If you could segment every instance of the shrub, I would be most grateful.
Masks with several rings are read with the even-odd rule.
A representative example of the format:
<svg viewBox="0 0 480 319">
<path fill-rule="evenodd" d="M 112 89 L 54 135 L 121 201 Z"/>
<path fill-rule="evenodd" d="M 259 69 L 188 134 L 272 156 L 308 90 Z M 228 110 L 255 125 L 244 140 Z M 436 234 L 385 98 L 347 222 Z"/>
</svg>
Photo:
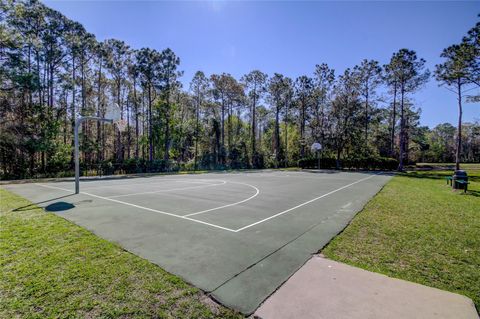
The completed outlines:
<svg viewBox="0 0 480 319">
<path fill-rule="evenodd" d="M 301 168 L 318 168 L 318 158 L 314 157 L 310 157 L 308 158 L 304 158 L 299 160 L 297 165 Z M 324 169 L 331 169 L 336 167 L 336 159 L 334 158 L 326 157 L 322 157 L 320 160 L 320 167 Z"/>
<path fill-rule="evenodd" d="M 148 169 L 147 167 L 148 172 L 154 172 L 152 173 L 159 172 L 172 172 L 179 171 L 180 168 L 178 164 L 174 161 L 172 160 L 156 159 L 148 163 Z"/>
<path fill-rule="evenodd" d="M 261 169 L 265 167 L 265 163 L 264 156 L 263 154 L 256 151 L 253 156 L 252 159 L 253 168 Z"/>
<path fill-rule="evenodd" d="M 383 170 L 393 170 L 397 169 L 398 165 L 398 161 L 396 159 L 383 157 L 348 157 L 340 161 L 340 167 L 348 169 L 357 169 L 374 170 L 378 169 Z M 303 158 L 298 161 L 298 166 L 301 168 L 318 168 L 318 159 L 313 157 Z M 320 164 L 321 168 L 328 169 L 336 168 L 336 158 L 326 157 L 321 159 L 321 163 Z"/>
<path fill-rule="evenodd" d="M 112 175 L 114 172 L 115 171 L 113 163 L 110 161 L 103 161 L 101 164 L 101 170 L 104 176 L 105 175 Z"/>
<path fill-rule="evenodd" d="M 135 158 L 132 158 L 124 160 L 122 167 L 122 170 L 127 174 L 139 173 L 143 171 L 142 170 L 140 166 L 140 160 Z"/>
<path fill-rule="evenodd" d="M 46 171 L 49 172 L 58 172 L 65 171 L 69 170 L 71 163 L 71 155 L 72 149 L 70 145 L 65 145 L 59 144 L 56 149 L 54 153 L 48 161 Z"/>
<path fill-rule="evenodd" d="M 165 172 L 167 169 L 167 162 L 164 160 L 160 160 L 156 159 L 151 161 L 148 163 L 148 171 L 151 172 Z"/>
</svg>

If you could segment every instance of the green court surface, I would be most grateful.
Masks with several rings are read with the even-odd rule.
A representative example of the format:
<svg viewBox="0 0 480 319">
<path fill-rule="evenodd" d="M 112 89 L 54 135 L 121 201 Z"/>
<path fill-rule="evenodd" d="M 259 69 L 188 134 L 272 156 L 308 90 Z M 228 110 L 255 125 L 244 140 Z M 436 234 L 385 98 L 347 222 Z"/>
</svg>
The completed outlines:
<svg viewBox="0 0 480 319">
<path fill-rule="evenodd" d="M 81 194 L 73 195 L 74 181 L 5 185 L 5 188 L 107 239 L 179 276 L 208 293 L 221 303 L 247 314 L 252 312 L 315 253 L 341 231 L 364 205 L 390 178 L 389 174 L 352 172 L 322 171 L 258 171 L 235 173 L 215 173 L 196 175 L 178 175 L 132 178 L 85 180 L 81 181 Z"/>
</svg>

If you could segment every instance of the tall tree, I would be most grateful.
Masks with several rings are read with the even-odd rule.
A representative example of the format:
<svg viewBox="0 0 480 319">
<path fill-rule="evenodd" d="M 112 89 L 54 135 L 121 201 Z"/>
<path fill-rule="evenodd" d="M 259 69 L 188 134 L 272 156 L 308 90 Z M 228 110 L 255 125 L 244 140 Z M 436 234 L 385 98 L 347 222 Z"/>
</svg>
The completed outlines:
<svg viewBox="0 0 480 319">
<path fill-rule="evenodd" d="M 397 108 L 398 82 L 398 78 L 395 72 L 396 65 L 395 67 L 396 60 L 391 60 L 389 64 L 384 65 L 383 79 L 389 91 L 393 96 L 390 130 L 390 151 L 389 155 L 394 158 L 395 150 L 395 136 L 397 120 L 396 115 L 397 117 Z"/>
<path fill-rule="evenodd" d="M 463 48 L 463 52 L 465 61 L 467 65 L 467 70 L 466 74 L 469 81 L 474 84 L 478 87 L 480 87 L 480 22 L 477 22 L 473 28 L 468 31 L 467 36 L 464 37 L 460 46 Z M 480 96 L 473 96 L 473 101 L 480 101 Z"/>
<path fill-rule="evenodd" d="M 125 108 L 124 101 L 122 97 L 123 87 L 126 86 L 126 80 L 128 69 L 128 62 L 130 58 L 130 48 L 125 42 L 114 39 L 109 39 L 104 42 L 105 53 L 107 58 L 106 63 L 113 77 L 114 91 L 116 96 L 115 101 L 120 109 L 120 116 L 123 121 Z M 116 152 L 118 161 L 122 161 L 124 156 L 124 150 L 120 130 L 117 135 L 117 142 L 116 144 L 117 148 Z"/>
<path fill-rule="evenodd" d="M 276 168 L 281 163 L 282 153 L 280 139 L 280 131 L 279 127 L 280 117 L 281 112 L 285 105 L 285 95 L 288 94 L 289 84 L 285 78 L 282 74 L 275 73 L 273 77 L 269 80 L 268 85 L 268 90 L 270 97 L 271 103 L 274 109 L 275 118 L 274 133 L 274 144 L 275 164 Z"/>
<path fill-rule="evenodd" d="M 288 140 L 288 126 L 290 122 L 290 110 L 294 95 L 294 83 L 292 79 L 286 76 L 284 79 L 285 90 L 284 95 L 284 125 L 285 129 L 284 138 L 285 138 L 284 147 L 285 166 L 289 166 Z"/>
<path fill-rule="evenodd" d="M 255 70 L 243 76 L 241 80 L 245 85 L 247 91 L 247 95 L 250 101 L 251 105 L 250 109 L 251 125 L 251 143 L 252 163 L 253 167 L 257 167 L 257 158 L 258 156 L 256 152 L 256 129 L 257 125 L 256 120 L 256 109 L 258 102 L 262 97 L 266 90 L 266 85 L 267 75 L 259 70 Z"/>
<path fill-rule="evenodd" d="M 301 76 L 296 79 L 295 84 L 295 92 L 298 102 L 298 107 L 300 115 L 299 118 L 299 125 L 301 145 L 300 151 L 300 155 L 302 158 L 305 157 L 306 136 L 306 124 L 309 110 L 311 103 L 313 87 L 313 82 L 312 78 L 305 76 Z"/>
<path fill-rule="evenodd" d="M 202 71 L 197 71 L 194 76 L 190 84 L 190 89 L 193 95 L 195 106 L 195 139 L 194 162 L 194 169 L 197 170 L 198 145 L 200 125 L 200 111 L 204 103 L 205 98 L 208 93 L 208 91 L 210 84 L 208 79 Z"/>
<path fill-rule="evenodd" d="M 335 97 L 332 103 L 331 117 L 332 123 L 332 135 L 334 147 L 336 154 L 336 164 L 337 168 L 340 168 L 340 161 L 342 153 L 349 142 L 353 142 L 359 130 L 361 116 L 360 91 L 359 83 L 356 78 L 351 69 L 347 68 L 342 75 L 338 76 L 337 84 L 335 88 Z"/>
<path fill-rule="evenodd" d="M 313 113 L 315 118 L 313 122 L 313 133 L 317 142 L 324 144 L 327 127 L 327 122 L 328 106 L 330 102 L 334 83 L 335 83 L 335 71 L 326 64 L 324 63 L 320 65 L 316 65 L 314 75 L 314 94 L 315 102 L 313 103 L 314 107 Z"/>
<path fill-rule="evenodd" d="M 455 93 L 457 97 L 458 109 L 457 142 L 456 143 L 456 157 L 455 161 L 457 170 L 460 169 L 462 142 L 462 113 L 463 115 L 462 104 L 463 94 L 467 86 L 473 83 L 469 73 L 469 68 L 471 56 L 471 47 L 464 43 L 451 46 L 443 50 L 441 57 L 445 59 L 444 63 L 436 65 L 435 76 L 440 85 L 444 85 Z"/>
<path fill-rule="evenodd" d="M 382 81 L 381 74 L 381 68 L 378 61 L 364 59 L 359 66 L 354 67 L 353 71 L 359 82 L 360 93 L 364 100 L 364 146 L 364 150 L 368 153 L 368 126 L 370 121 L 369 114 L 369 110 L 372 106 L 372 99 L 374 102 L 375 96 L 375 89 L 379 86 Z"/>
<path fill-rule="evenodd" d="M 142 86 L 146 92 L 147 108 L 148 127 L 149 161 L 153 160 L 154 153 L 153 138 L 153 127 L 152 104 L 156 97 L 156 87 L 159 82 L 160 55 L 158 51 L 147 48 L 141 48 L 137 53 L 136 58 L 139 72 L 141 75 Z"/>
<path fill-rule="evenodd" d="M 161 85 L 160 86 L 165 104 L 164 112 L 165 122 L 165 129 L 164 160 L 168 161 L 170 156 L 171 136 L 170 132 L 171 130 L 170 116 L 171 110 L 171 101 L 172 91 L 176 89 L 181 85 L 178 79 L 183 73 L 177 70 L 180 63 L 180 60 L 171 49 L 167 48 L 160 53 L 160 72 L 159 77 Z"/>
<path fill-rule="evenodd" d="M 130 55 L 130 59 L 128 62 L 128 74 L 131 80 L 131 90 L 132 88 L 131 97 L 132 101 L 134 110 L 135 132 L 135 150 L 134 155 L 137 160 L 139 157 L 139 145 L 140 129 L 139 125 L 140 125 L 139 121 L 140 113 L 140 104 L 139 106 L 141 100 L 138 95 L 138 84 L 140 73 L 139 67 L 138 67 L 136 59 L 136 55 L 137 55 L 136 51 L 132 51 Z"/>
<path fill-rule="evenodd" d="M 402 49 L 392 55 L 390 63 L 393 72 L 398 82 L 400 97 L 400 144 L 399 165 L 398 170 L 402 172 L 405 160 L 406 133 L 405 128 L 406 128 L 405 115 L 405 98 L 407 94 L 415 92 L 427 82 L 430 76 L 430 72 L 425 67 L 425 59 L 419 59 L 415 51 L 406 49 Z"/>
<path fill-rule="evenodd" d="M 212 88 L 212 92 L 215 100 L 219 101 L 221 110 L 221 120 L 220 122 L 221 138 L 220 162 L 225 165 L 225 115 L 228 115 L 228 128 L 229 150 L 231 147 L 231 110 L 236 99 L 237 101 L 243 92 L 242 86 L 229 74 L 223 73 L 220 75 L 214 74 L 211 76 Z"/>
<path fill-rule="evenodd" d="M 106 110 L 107 98 L 105 93 L 105 89 L 108 82 L 106 78 L 104 70 L 104 66 L 106 63 L 106 57 L 107 55 L 104 44 L 103 42 L 98 42 L 95 48 L 95 52 L 97 57 L 97 70 L 98 74 L 97 79 L 97 87 L 96 91 L 97 97 L 97 117 L 104 117 Z M 100 162 L 104 160 L 105 143 L 104 128 L 105 124 L 97 121 L 97 136 L 96 141 L 98 150 L 97 153 L 97 161 Z"/>
</svg>

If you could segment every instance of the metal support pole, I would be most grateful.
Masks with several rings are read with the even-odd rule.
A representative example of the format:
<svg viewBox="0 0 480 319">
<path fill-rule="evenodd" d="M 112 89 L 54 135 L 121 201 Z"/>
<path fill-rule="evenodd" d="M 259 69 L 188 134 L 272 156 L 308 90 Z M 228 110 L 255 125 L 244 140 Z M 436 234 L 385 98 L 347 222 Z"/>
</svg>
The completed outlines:
<svg viewBox="0 0 480 319">
<path fill-rule="evenodd" d="M 84 120 L 93 120 L 112 123 L 113 121 L 114 120 L 96 117 L 92 117 L 86 116 L 88 117 L 81 117 L 77 119 L 76 119 L 75 123 L 74 132 L 74 146 L 75 168 L 75 194 L 79 194 L 80 188 L 79 181 L 80 175 L 79 152 L 79 128 L 81 124 Z"/>
<path fill-rule="evenodd" d="M 75 194 L 79 194 L 79 177 L 80 173 L 79 164 L 79 136 L 78 138 L 79 125 L 83 122 L 83 118 L 80 118 L 75 121 L 74 136 L 74 144 L 75 168 Z"/>
</svg>

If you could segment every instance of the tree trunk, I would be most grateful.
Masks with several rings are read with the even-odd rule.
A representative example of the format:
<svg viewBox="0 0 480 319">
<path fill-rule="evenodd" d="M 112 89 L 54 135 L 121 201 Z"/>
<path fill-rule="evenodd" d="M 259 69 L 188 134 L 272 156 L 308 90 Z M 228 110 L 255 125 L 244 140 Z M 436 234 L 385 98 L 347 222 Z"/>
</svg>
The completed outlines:
<svg viewBox="0 0 480 319">
<path fill-rule="evenodd" d="M 169 160 L 170 138 L 170 106 L 169 102 L 170 96 L 170 87 L 168 82 L 167 84 L 167 93 L 166 100 L 165 121 L 165 135 L 164 160 L 167 161 Z"/>
<path fill-rule="evenodd" d="M 404 157 L 407 164 L 408 166 L 409 160 L 409 151 L 410 133 L 410 119 L 408 111 L 407 114 L 405 118 L 405 122 L 404 145 L 405 145 L 404 149 L 405 155 Z"/>
<path fill-rule="evenodd" d="M 76 77 L 75 56 L 73 56 L 72 59 L 72 84 L 73 82 L 72 89 L 72 95 L 71 124 L 72 135 L 71 146 L 72 151 L 71 154 L 71 168 L 73 169 L 75 161 L 74 150 L 74 138 L 73 140 L 76 115 L 76 104 L 75 106 L 76 98 Z"/>
<path fill-rule="evenodd" d="M 52 108 L 53 108 L 54 96 L 54 65 L 52 64 L 50 64 L 50 75 L 49 84 L 50 90 L 49 103 L 49 107 Z"/>
<path fill-rule="evenodd" d="M 289 106 L 289 102 L 287 99 L 286 103 L 285 108 L 286 106 L 285 115 L 284 125 L 285 133 L 285 167 L 288 167 L 289 163 L 288 160 L 288 124 Z"/>
<path fill-rule="evenodd" d="M 461 88 L 462 84 L 459 78 L 457 83 L 458 91 L 458 102 L 459 112 L 457 134 L 457 139 L 456 160 L 456 170 L 460 169 L 461 154 L 462 140 L 462 93 Z"/>
<path fill-rule="evenodd" d="M 368 152 L 368 125 L 369 119 L 368 121 L 369 101 L 368 87 L 366 90 L 365 111 L 365 143 L 364 147 L 367 152 Z"/>
<path fill-rule="evenodd" d="M 153 145 L 152 126 L 152 111 L 151 88 L 151 84 L 149 84 L 148 87 L 148 131 L 149 137 L 148 135 L 149 143 L 149 161 L 152 162 L 153 160 Z"/>
<path fill-rule="evenodd" d="M 231 124 L 232 118 L 231 120 L 232 114 L 232 108 L 231 101 L 227 107 L 227 125 L 228 141 L 228 151 L 231 152 L 232 145 L 232 122 Z"/>
<path fill-rule="evenodd" d="M 121 137 L 122 133 L 119 129 L 117 135 L 117 131 L 114 127 L 114 138 L 116 141 L 115 146 L 116 144 L 116 160 L 119 162 L 123 160 L 123 145 Z M 117 90 L 117 102 L 118 106 L 120 109 L 120 119 L 123 120 L 123 106 L 121 102 L 121 80 L 117 78 L 116 82 Z"/>
<path fill-rule="evenodd" d="M 38 102 L 42 107 L 42 89 L 40 71 L 40 55 L 38 50 L 35 50 L 35 52 L 36 58 L 35 56 L 36 62 L 36 71 L 38 76 L 37 76 L 38 94 Z"/>
<path fill-rule="evenodd" d="M 220 159 L 221 164 L 225 164 L 224 154 L 225 144 L 225 129 L 224 125 L 225 113 L 225 104 L 223 96 L 222 97 L 222 101 L 221 120 L 221 147 L 220 151 L 221 153 L 219 157 Z"/>
<path fill-rule="evenodd" d="M 278 102 L 277 104 L 275 118 L 275 147 L 276 162 L 275 164 L 277 169 L 280 161 L 280 138 L 279 121 L 279 117 L 280 109 L 278 104 L 281 102 Z"/>
<path fill-rule="evenodd" d="M 300 157 L 303 158 L 305 157 L 305 134 L 305 115 L 306 109 L 305 111 L 306 106 L 305 105 L 305 101 L 302 101 L 301 110 L 300 136 L 301 142 Z"/>
<path fill-rule="evenodd" d="M 135 120 L 135 158 L 138 159 L 139 157 L 139 127 L 138 114 L 139 116 L 138 108 L 138 104 L 136 90 L 136 77 L 134 77 L 133 80 L 133 90 L 134 100 Z"/>
<path fill-rule="evenodd" d="M 404 162 L 405 146 L 405 119 L 404 112 L 405 114 L 404 107 L 404 85 L 402 82 L 401 87 L 401 118 L 400 123 L 401 121 L 400 134 L 400 147 L 399 162 L 398 171 L 403 171 Z"/>
<path fill-rule="evenodd" d="M 131 147 L 131 139 L 130 120 L 130 109 L 131 109 L 128 96 L 129 95 L 128 93 L 126 102 L 127 114 L 127 159 L 130 159 Z"/>
<path fill-rule="evenodd" d="M 337 145 L 337 149 L 336 164 L 336 169 L 340 169 L 340 162 L 341 150 L 339 145 Z"/>
<path fill-rule="evenodd" d="M 392 120 L 391 134 L 390 149 L 390 156 L 393 157 L 394 157 L 395 134 L 396 114 L 396 104 L 397 88 L 397 84 L 395 81 L 394 86 L 394 94 L 393 101 Z"/>
<path fill-rule="evenodd" d="M 255 161 L 254 158 L 256 158 L 255 154 L 256 152 L 256 83 L 254 85 L 253 96 L 252 115 L 252 119 L 251 130 L 252 130 L 251 134 L 252 134 L 251 140 L 252 146 L 251 144 L 252 150 L 252 160 Z"/>
<path fill-rule="evenodd" d="M 81 77 L 81 115 L 83 116 L 85 115 L 86 107 L 86 99 L 85 78 L 85 61 L 84 52 L 82 52 L 81 59 L 80 67 Z M 82 124 L 82 142 L 86 145 L 88 134 L 87 126 L 89 122 L 90 121 L 83 121 Z M 85 161 L 87 157 L 87 153 L 84 151 L 82 151 L 84 160 Z"/>
<path fill-rule="evenodd" d="M 197 164 L 198 148 L 199 126 L 199 117 L 200 99 L 200 95 L 201 94 L 197 93 L 197 100 L 195 114 L 196 119 L 195 134 L 195 145 L 194 164 L 194 169 L 196 172 L 197 168 Z"/>
<path fill-rule="evenodd" d="M 66 146 L 67 145 L 68 119 L 68 103 L 67 92 L 66 90 L 63 92 L 64 96 L 64 103 L 65 107 L 64 114 L 64 119 L 63 136 L 63 142 Z"/>
<path fill-rule="evenodd" d="M 102 67 L 101 58 L 99 58 L 99 68 L 98 77 L 97 98 L 97 116 L 100 117 L 104 114 L 102 114 L 101 99 L 101 85 Z M 103 159 L 103 150 L 101 146 L 99 147 L 101 143 L 101 139 L 102 135 L 101 131 L 101 122 L 97 120 L 97 140 L 96 142 L 99 149 L 97 153 L 97 163 L 100 163 Z"/>
</svg>

